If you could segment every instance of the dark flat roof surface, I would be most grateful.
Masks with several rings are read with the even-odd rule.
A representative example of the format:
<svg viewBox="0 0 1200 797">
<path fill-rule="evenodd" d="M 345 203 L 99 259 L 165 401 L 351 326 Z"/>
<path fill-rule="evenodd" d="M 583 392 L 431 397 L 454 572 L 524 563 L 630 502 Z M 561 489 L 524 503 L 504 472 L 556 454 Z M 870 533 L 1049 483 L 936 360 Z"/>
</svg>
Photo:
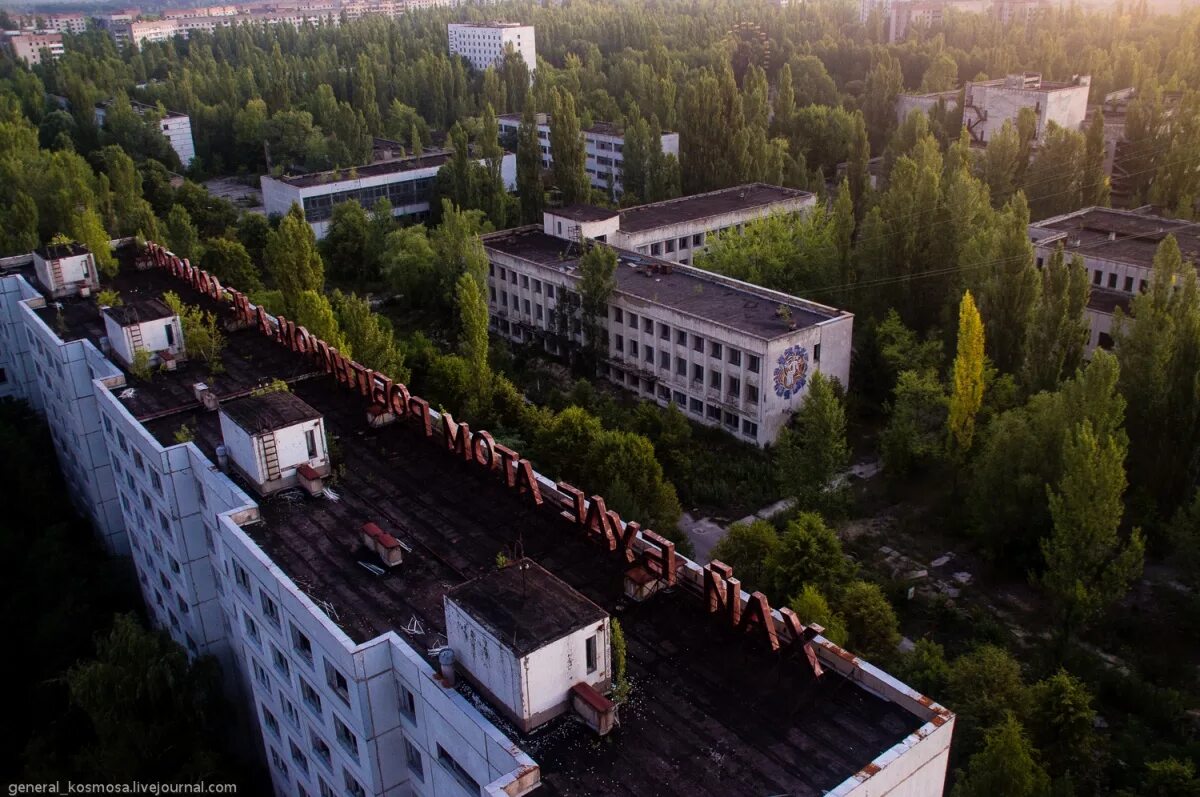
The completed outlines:
<svg viewBox="0 0 1200 797">
<path fill-rule="evenodd" d="M 813 196 L 810 192 L 759 183 L 752 183 L 687 197 L 683 197 L 625 209 L 620 212 L 622 232 L 639 232 L 667 225 L 699 220 L 741 209 L 755 208 L 781 201 L 799 199 Z"/>
<path fill-rule="evenodd" d="M 522 657 L 581 628 L 602 620 L 608 615 L 604 610 L 536 563 L 527 558 L 518 560 L 449 590 L 446 596 L 492 633 L 500 643 Z"/>
<path fill-rule="evenodd" d="M 171 317 L 175 314 L 165 302 L 157 298 L 150 298 L 125 302 L 120 305 L 108 307 L 104 310 L 105 314 L 112 318 L 119 326 L 126 327 L 145 322 Z"/>
<path fill-rule="evenodd" d="M 252 435 L 280 430 L 304 422 L 319 419 L 321 414 L 299 398 L 287 391 L 273 391 L 262 395 L 250 396 L 220 405 L 220 410 L 241 428 Z"/>
<path fill-rule="evenodd" d="M 560 718 L 527 736 L 516 731 L 461 679 L 458 689 L 540 765 L 546 795 L 779 795 L 819 797 L 921 726 L 923 720 L 831 671 L 815 680 L 798 649 L 771 654 L 707 617 L 702 597 L 683 584 L 637 605 L 623 597 L 623 561 L 590 543 L 549 504 L 536 508 L 503 486 L 498 479 L 451 456 L 404 421 L 376 429 L 366 424 L 367 400 L 337 385 L 329 374 L 310 375 L 310 362 L 249 328 L 228 335 L 239 344 L 237 360 L 270 367 L 258 375 L 260 384 L 276 372 L 306 375 L 292 380 L 292 392 L 323 415 L 330 435 L 338 441 L 336 501 L 289 490 L 260 502 L 262 520 L 243 529 L 355 643 L 395 630 L 421 652 L 445 643 L 444 597 L 452 588 L 496 571 L 496 554 L 528 556 L 622 623 L 627 641 L 631 698 L 621 709 L 621 727 L 599 744 L 593 732 L 571 717 Z M 159 375 L 153 382 L 158 413 L 145 427 L 166 446 L 182 424 L 194 431 L 196 444 L 212 461 L 221 438 L 218 413 L 203 410 L 191 395 L 192 376 L 176 372 Z M 375 576 L 360 565 L 375 556 L 362 550 L 360 528 L 371 521 L 413 548 L 398 568 Z M 121 274 L 123 296 L 166 288 L 227 318 L 231 308 L 212 303 L 161 271 Z"/>
<path fill-rule="evenodd" d="M 617 249 L 620 261 L 615 276 L 618 290 L 626 296 L 653 302 L 766 339 L 774 338 L 794 331 L 778 314 L 779 300 L 756 293 L 748 288 L 730 286 L 702 276 L 703 272 L 626 250 Z M 570 242 L 546 234 L 538 227 L 528 227 L 484 236 L 485 247 L 547 266 L 573 271 L 579 259 L 578 248 L 570 248 Z M 822 311 L 812 306 L 786 302 L 797 330 L 837 317 L 837 310 Z M 655 273 L 648 266 L 653 264 L 660 267 Z"/>
<path fill-rule="evenodd" d="M 353 167 L 354 174 L 351 178 L 351 168 L 276 178 L 281 182 L 299 187 L 308 187 L 370 177 L 400 173 L 433 167 L 440 167 L 452 157 L 448 151 L 423 153 L 419 159 L 413 156 Z"/>
<path fill-rule="evenodd" d="M 81 255 L 89 253 L 90 250 L 82 244 L 73 242 L 62 244 L 48 244 L 35 250 L 35 254 L 39 255 L 43 260 L 52 260 Z"/>
<path fill-rule="evenodd" d="M 546 212 L 578 221 L 588 222 L 609 219 L 618 215 L 620 211 L 584 204 L 573 204 L 559 208 L 547 209 Z"/>
<path fill-rule="evenodd" d="M 1174 220 L 1161 217 L 1103 208 L 1091 208 L 1076 215 L 1048 223 L 1036 223 L 1035 227 L 1064 231 L 1068 233 L 1064 246 L 1067 251 L 1081 250 L 1081 254 L 1120 261 L 1151 268 L 1158 244 L 1169 235 L 1175 235 L 1184 259 L 1200 267 L 1200 223 Z"/>
</svg>

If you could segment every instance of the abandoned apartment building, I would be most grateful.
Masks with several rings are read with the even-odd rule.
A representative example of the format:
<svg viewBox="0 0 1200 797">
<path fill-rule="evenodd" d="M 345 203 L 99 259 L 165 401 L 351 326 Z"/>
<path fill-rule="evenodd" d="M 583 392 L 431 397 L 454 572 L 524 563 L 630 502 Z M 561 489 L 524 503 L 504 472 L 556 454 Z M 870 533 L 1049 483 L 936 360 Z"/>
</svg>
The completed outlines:
<svg viewBox="0 0 1200 797">
<path fill-rule="evenodd" d="M 150 380 L 133 378 L 111 334 L 113 324 L 174 324 L 156 311 L 116 318 L 88 295 L 97 284 L 72 276 L 75 294 L 65 294 L 42 254 L 14 264 L 0 278 L 0 388 L 31 403 L 47 419 L 71 498 L 112 552 L 132 562 L 151 618 L 193 656 L 211 654 L 221 662 L 231 698 L 257 739 L 276 794 L 296 797 L 434 795 L 782 794 L 847 797 L 942 794 L 954 714 L 777 608 L 719 563 L 692 563 L 663 537 L 605 510 L 602 498 L 550 478 L 485 432 L 438 412 L 404 386 L 352 362 L 293 324 L 281 321 L 155 244 L 119 249 L 122 271 L 104 284 L 132 308 L 145 308 L 168 292 L 217 316 L 226 329 L 225 370 L 215 375 L 186 345 L 141 331 L 142 346 L 175 347 L 174 370 L 159 369 Z M 628 700 L 615 689 L 614 631 L 619 620 L 627 644 Z"/>
</svg>

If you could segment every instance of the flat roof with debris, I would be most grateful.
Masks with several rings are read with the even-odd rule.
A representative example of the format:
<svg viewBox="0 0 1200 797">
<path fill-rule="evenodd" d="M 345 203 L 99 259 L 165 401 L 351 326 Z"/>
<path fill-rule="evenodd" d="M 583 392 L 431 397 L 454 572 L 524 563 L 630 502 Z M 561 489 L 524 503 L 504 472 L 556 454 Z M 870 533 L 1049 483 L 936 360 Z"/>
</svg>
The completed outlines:
<svg viewBox="0 0 1200 797">
<path fill-rule="evenodd" d="M 1050 230 L 1057 234 L 1042 234 L 1036 242 L 1040 245 L 1057 245 L 1060 241 L 1068 253 L 1077 252 L 1084 256 L 1113 260 L 1151 269 L 1158 245 L 1169 235 L 1174 235 L 1185 260 L 1200 268 L 1200 223 L 1170 219 L 1141 211 L 1130 211 L 1096 207 L 1092 207 L 1030 224 L 1030 230 Z"/>
<path fill-rule="evenodd" d="M 523 558 L 450 589 L 446 597 L 490 631 L 500 643 L 522 657 L 577 630 L 604 619 L 608 613 L 531 559 Z"/>
<path fill-rule="evenodd" d="M 748 210 L 779 203 L 812 198 L 814 194 L 805 191 L 760 183 L 749 183 L 705 193 L 628 208 L 621 211 L 621 230 L 626 233 L 639 232 L 669 225 L 694 222 L 740 210 Z"/>
<path fill-rule="evenodd" d="M 150 298 L 141 300 L 134 300 L 114 306 L 104 307 L 103 312 L 110 317 L 121 327 L 125 327 L 156 320 L 172 317 L 176 314 L 165 302 L 157 298 Z"/>
<path fill-rule="evenodd" d="M 611 246 L 618 253 L 619 264 L 615 274 L 617 291 L 631 298 L 656 304 L 765 339 L 772 339 L 849 314 L 840 310 L 760 288 L 692 267 L 670 262 Z M 571 273 L 576 269 L 582 252 L 568 241 L 546 234 L 539 225 L 484 235 L 485 248 Z M 787 307 L 787 314 L 779 312 L 781 307 Z"/>
<path fill-rule="evenodd" d="M 534 506 L 489 474 L 431 446 L 416 425 L 401 422 L 375 428 L 367 424 L 368 399 L 347 390 L 324 372 L 313 373 L 310 360 L 250 328 L 229 332 L 226 364 L 253 363 L 259 383 L 290 373 L 292 393 L 323 416 L 336 453 L 330 495 L 312 498 L 295 489 L 261 501 L 261 521 L 243 528 L 282 572 L 357 644 L 394 630 L 421 652 L 445 644 L 444 596 L 478 579 L 496 578 L 496 556 L 528 557 L 606 614 L 620 619 L 627 640 L 630 699 L 621 708 L 621 728 L 598 745 L 593 731 L 567 715 L 528 735 L 520 734 L 462 678 L 457 687 L 490 720 L 538 762 L 546 795 L 779 794 L 818 797 L 859 773 L 873 773 L 873 762 L 931 720 L 858 684 L 858 668 L 848 677 L 831 667 L 815 678 L 800 645 L 773 652 L 753 644 L 744 633 L 711 621 L 702 594 L 686 580 L 637 604 L 623 594 L 625 563 L 606 553 L 562 518 L 556 505 Z M 222 441 L 218 413 L 205 410 L 192 394 L 196 373 L 161 372 L 138 396 L 154 395 L 146 427 L 163 445 L 173 445 L 181 425 L 193 431 L 193 441 L 213 462 Z M 201 295 L 163 271 L 138 272 L 125 269 L 117 283 L 130 296 L 173 289 L 185 300 L 230 321 L 233 308 Z M 388 570 L 364 568 L 375 556 L 362 546 L 360 529 L 370 521 L 408 546 L 403 564 Z M 103 330 L 75 319 L 76 328 L 98 344 Z M 222 374 L 213 384 L 226 396 L 234 388 Z M 72 312 L 82 318 L 84 302 L 74 302 Z M 93 300 L 89 316 L 99 319 Z"/>
<path fill-rule="evenodd" d="M 221 404 L 220 410 L 238 426 L 253 435 L 277 431 L 305 422 L 319 419 L 321 415 L 312 407 L 288 391 L 274 390 L 260 394 L 248 396 L 228 403 Z"/>
</svg>

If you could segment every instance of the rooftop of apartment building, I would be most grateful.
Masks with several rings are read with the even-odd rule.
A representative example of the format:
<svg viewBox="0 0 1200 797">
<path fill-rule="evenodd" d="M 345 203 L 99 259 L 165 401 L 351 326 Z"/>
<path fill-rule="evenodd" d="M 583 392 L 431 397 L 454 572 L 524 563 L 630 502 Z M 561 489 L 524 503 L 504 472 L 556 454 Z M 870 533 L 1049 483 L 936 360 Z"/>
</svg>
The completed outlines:
<svg viewBox="0 0 1200 797">
<path fill-rule="evenodd" d="M 303 188 L 358 179 L 401 173 L 429 168 L 439 168 L 453 156 L 449 150 L 433 150 L 424 153 L 419 157 L 412 155 L 400 158 L 395 158 L 349 168 L 271 178 L 296 187 Z"/>
<path fill-rule="evenodd" d="M 143 114 L 150 111 L 159 111 L 158 107 L 145 103 L 130 98 L 130 104 L 133 110 L 140 114 Z M 185 118 L 187 115 L 181 112 L 167 110 L 163 111 L 165 118 Z M 97 103 L 97 107 L 107 109 L 113 101 L 112 98 L 104 101 Z"/>
<path fill-rule="evenodd" d="M 584 133 L 617 137 L 623 136 L 624 132 L 622 126 L 614 122 L 602 121 L 596 121 L 588 127 L 583 129 Z M 497 119 L 512 126 L 519 126 L 522 120 L 522 114 L 516 113 L 500 114 Z M 549 114 L 539 113 L 535 117 L 536 124 L 543 125 L 549 123 Z M 662 135 L 669 135 L 675 131 L 663 130 Z"/>
<path fill-rule="evenodd" d="M 1140 210 L 1132 211 L 1093 207 L 1031 224 L 1031 228 L 1054 231 L 1041 237 L 1039 242 L 1062 242 L 1068 251 L 1077 251 L 1087 256 L 1109 259 L 1149 268 L 1152 264 L 1159 243 L 1169 235 L 1175 236 L 1185 261 L 1190 261 L 1200 267 L 1200 223 L 1170 219 Z"/>
<path fill-rule="evenodd" d="M 780 294 L 769 293 L 747 284 L 724 280 L 701 270 L 614 247 L 620 261 L 615 275 L 617 290 L 626 295 L 671 308 L 761 338 L 770 340 L 845 314 L 837 309 L 795 299 L 783 301 Z M 581 255 L 580 249 L 568 241 L 545 233 L 539 225 L 492 233 L 484 238 L 486 248 L 569 273 L 575 269 Z M 788 308 L 790 316 L 785 318 L 779 311 L 781 305 Z"/>
<path fill-rule="evenodd" d="M 1052 81 L 1044 80 L 1041 73 L 1031 72 L 1024 72 L 1011 74 L 1004 77 L 980 81 L 970 81 L 971 86 L 999 87 L 1012 90 L 1045 91 L 1057 91 L 1090 85 L 1090 76 L 1075 76 L 1071 81 Z"/>
<path fill-rule="evenodd" d="M 700 194 L 627 208 L 620 211 L 622 231 L 628 233 L 637 232 L 674 224 L 694 222 L 739 210 L 748 210 L 783 201 L 809 198 L 813 194 L 805 191 L 760 183 L 749 183 Z"/>
<path fill-rule="evenodd" d="M 468 21 L 449 24 L 453 25 L 476 28 L 489 28 L 504 29 L 524 27 L 529 26 L 525 23 L 516 22 L 496 21 L 475 22 Z"/>
<path fill-rule="evenodd" d="M 817 797 L 858 772 L 922 725 L 920 718 L 829 669 L 815 679 L 799 646 L 773 654 L 707 617 L 701 596 L 683 583 L 636 604 L 623 597 L 623 562 L 590 542 L 548 504 L 537 509 L 488 474 L 436 449 L 409 423 L 373 428 L 366 421 L 367 402 L 324 374 L 312 375 L 312 362 L 250 328 L 228 333 L 227 372 L 212 380 L 193 364 L 156 375 L 150 383 L 131 380 L 133 394 L 122 399 L 164 446 L 174 444 L 176 431 L 185 424 L 213 462 L 221 440 L 218 413 L 204 410 L 191 394 L 194 381 L 205 380 L 225 400 L 243 386 L 284 377 L 295 395 L 322 414 L 334 445 L 334 498 L 308 498 L 292 490 L 261 501 L 262 521 L 244 528 L 275 564 L 357 643 L 394 630 L 421 652 L 445 643 L 444 595 L 460 585 L 495 572 L 497 553 L 531 558 L 624 625 L 633 695 L 621 711 L 621 728 L 599 744 L 592 730 L 568 716 L 522 736 L 461 679 L 458 688 L 540 765 L 544 794 L 715 794 L 729 791 Z M 206 298 L 163 271 L 137 272 L 127 268 L 112 286 L 130 296 L 151 297 L 173 289 L 184 301 L 229 317 L 232 308 Z M 378 574 L 361 566 L 371 559 L 360 547 L 361 527 L 373 521 L 411 549 L 396 569 Z M 51 306 L 41 316 L 68 337 L 100 339 L 94 299 L 65 300 L 61 322 Z"/>
</svg>

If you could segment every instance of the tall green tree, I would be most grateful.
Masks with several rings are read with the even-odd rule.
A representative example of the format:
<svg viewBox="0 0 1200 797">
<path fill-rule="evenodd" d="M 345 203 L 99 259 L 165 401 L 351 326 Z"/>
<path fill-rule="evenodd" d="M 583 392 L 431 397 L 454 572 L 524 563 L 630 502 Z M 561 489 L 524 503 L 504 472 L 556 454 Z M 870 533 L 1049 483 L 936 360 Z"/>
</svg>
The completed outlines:
<svg viewBox="0 0 1200 797">
<path fill-rule="evenodd" d="M 886 407 L 889 417 L 880 441 L 883 462 L 890 472 L 900 475 L 932 466 L 941 460 L 945 453 L 945 433 L 949 404 L 945 389 L 934 371 L 905 370 L 899 374 L 893 393 L 893 397 Z"/>
<path fill-rule="evenodd" d="M 952 797 L 1048 797 L 1050 793 L 1049 777 L 1036 760 L 1035 752 L 1020 723 L 1012 714 L 1008 713 L 1000 723 L 987 731 L 982 749 L 971 757 L 966 771 L 952 792 Z"/>
<path fill-rule="evenodd" d="M 1027 393 L 1031 394 L 1041 390 L 1053 390 L 1065 376 L 1072 374 L 1080 365 L 1089 332 L 1086 310 L 1089 293 L 1087 270 L 1081 258 L 1075 254 L 1069 264 L 1065 263 L 1063 250 L 1060 245 L 1043 266 L 1041 276 L 1041 287 L 1029 332 L 1021 373 L 1021 381 Z"/>
<path fill-rule="evenodd" d="M 875 583 L 860 580 L 852 582 L 841 591 L 839 604 L 844 617 L 850 645 L 860 655 L 878 661 L 890 660 L 895 654 L 900 638 L 898 619 L 892 606 L 879 586 Z"/>
<path fill-rule="evenodd" d="M 899 61 L 885 51 L 868 72 L 865 83 L 863 101 L 863 111 L 872 147 L 876 151 L 880 151 L 887 142 L 896 123 L 895 110 L 896 98 L 903 89 L 903 77 Z"/>
<path fill-rule="evenodd" d="M 552 170 L 556 187 L 561 191 L 563 204 L 587 202 L 590 192 L 590 181 L 586 171 L 586 151 L 574 98 L 570 93 L 557 89 L 553 93 L 553 103 L 551 111 L 549 140 L 553 157 Z"/>
<path fill-rule="evenodd" d="M 198 233 L 187 210 L 181 205 L 176 204 L 171 209 L 166 220 L 166 233 L 168 243 L 174 253 L 183 258 L 198 260 L 201 254 L 201 247 Z"/>
<path fill-rule="evenodd" d="M 1052 120 L 1043 135 L 1038 151 L 1026 174 L 1024 185 L 1029 204 L 1031 218 L 1037 220 L 1073 211 L 1083 206 L 1083 190 L 1085 175 L 1085 139 L 1078 131 L 1058 126 Z"/>
<path fill-rule="evenodd" d="M 851 573 L 851 565 L 843 553 L 840 541 L 819 515 L 812 512 L 804 512 L 788 523 L 779 540 L 779 544 L 769 551 L 765 565 L 775 596 L 781 599 L 799 594 L 805 584 L 815 584 L 825 593 L 833 593 L 848 581 Z"/>
<path fill-rule="evenodd" d="M 1005 207 L 999 216 L 995 230 L 981 232 L 968 248 L 967 265 L 981 272 L 980 305 L 992 360 L 1002 373 L 1015 373 L 1020 366 L 1035 308 L 1039 300 L 1040 285 L 1034 263 L 1033 249 L 1028 236 L 1029 210 L 1023 194 L 1018 193 Z"/>
<path fill-rule="evenodd" d="M 1127 444 L 1123 431 L 1098 435 L 1090 422 L 1085 420 L 1069 435 L 1064 445 L 1062 479 L 1055 488 L 1047 487 L 1054 532 L 1040 544 L 1047 568 L 1039 580 L 1052 601 L 1062 637 L 1065 641 L 1099 616 L 1104 608 L 1121 598 L 1143 570 L 1144 542 L 1139 530 L 1134 530 L 1128 540 L 1122 540 L 1119 531 L 1123 510 L 1122 498 L 1126 485 L 1124 462 Z"/>
<path fill-rule="evenodd" d="M 957 348 L 952 374 L 953 386 L 949 402 L 948 424 L 951 451 L 962 457 L 972 449 L 975 433 L 975 419 L 983 403 L 984 385 L 984 337 L 982 321 L 971 294 L 968 290 L 964 294 L 960 305 Z"/>
<path fill-rule="evenodd" d="M 1086 129 L 1081 182 L 1081 206 L 1108 206 L 1110 198 L 1110 188 L 1104 167 L 1107 151 L 1105 137 L 1104 118 L 1102 113 L 1094 113 Z"/>
<path fill-rule="evenodd" d="M 1068 775 L 1080 780 L 1089 780 L 1095 756 L 1096 739 L 1095 726 L 1096 713 L 1091 695 L 1083 681 L 1061 669 L 1030 688 L 1030 714 L 1028 722 L 1031 737 L 1049 773 L 1056 778 Z"/>
<path fill-rule="evenodd" d="M 474 415 L 482 411 L 491 394 L 491 372 L 488 360 L 488 310 L 482 287 L 468 271 L 460 275 L 456 284 L 456 295 L 459 332 L 459 350 L 469 367 L 471 396 L 475 397 L 470 406 L 464 409 Z"/>
<path fill-rule="evenodd" d="M 354 294 L 347 294 L 334 290 L 331 302 L 338 324 L 357 361 L 361 364 L 378 371 L 398 381 L 407 381 L 410 375 L 404 363 L 404 356 L 397 344 L 390 323 L 384 317 L 372 311 L 367 300 Z"/>
<path fill-rule="evenodd" d="M 540 222 L 544 203 L 544 193 L 541 176 L 542 170 L 542 155 L 539 142 L 536 119 L 531 103 L 526 102 L 517 136 L 517 191 L 520 202 L 522 222 L 527 224 Z"/>
<path fill-rule="evenodd" d="M 605 244 L 590 244 L 579 261 L 578 268 L 579 281 L 578 285 L 585 338 L 588 348 L 597 362 L 608 355 L 607 319 L 609 314 L 609 303 L 616 286 L 615 274 L 618 264 L 616 251 Z"/>
<path fill-rule="evenodd" d="M 368 227 L 368 218 L 365 210 L 358 201 L 342 201 L 334 207 L 327 235 L 321 243 L 324 259 L 328 262 L 331 272 L 338 278 L 359 283 L 366 270 Z"/>
<path fill-rule="evenodd" d="M 205 242 L 199 265 L 206 271 L 221 280 L 223 284 L 233 287 L 248 293 L 259 291 L 263 287 L 261 277 L 244 246 L 239 241 L 220 238 L 212 238 Z"/>
<path fill-rule="evenodd" d="M 846 437 L 846 419 L 844 405 L 837 391 L 835 381 L 816 371 L 809 382 L 808 391 L 791 424 L 782 430 L 774 448 L 774 466 L 782 493 L 796 498 L 800 508 L 827 512 L 840 509 L 844 492 L 834 484 L 849 463 L 850 451 Z"/>
<path fill-rule="evenodd" d="M 1177 241 L 1170 235 L 1160 243 L 1154 259 L 1154 269 L 1149 291 L 1134 298 L 1130 318 L 1118 316 L 1113 329 L 1121 370 L 1120 391 L 1129 403 L 1128 426 L 1131 444 L 1131 468 L 1137 490 L 1151 506 L 1162 507 L 1164 514 L 1188 498 L 1195 487 L 1200 469 L 1200 385 L 1195 378 L 1200 366 L 1200 295 L 1195 268 L 1184 264 Z"/>
<path fill-rule="evenodd" d="M 305 219 L 303 212 L 294 202 L 289 211 L 281 220 L 278 227 L 268 235 L 264 253 L 264 266 L 275 287 L 281 291 L 287 312 L 294 315 L 300 294 L 308 290 L 318 294 L 324 289 L 324 265 L 317 247 L 315 235 Z"/>
<path fill-rule="evenodd" d="M 999 209 L 1009 202 L 1016 190 L 1019 174 L 1023 169 L 1020 159 L 1023 153 L 1020 137 L 1011 120 L 1005 120 L 1000 130 L 993 135 L 980 159 L 980 176 L 988 187 L 993 207 Z"/>
<path fill-rule="evenodd" d="M 770 589 L 769 581 L 770 573 L 767 567 L 767 560 L 779 545 L 779 536 L 769 521 L 757 519 L 751 522 L 733 524 L 712 551 L 712 558 L 731 566 L 744 587 L 752 591 Z"/>
</svg>

